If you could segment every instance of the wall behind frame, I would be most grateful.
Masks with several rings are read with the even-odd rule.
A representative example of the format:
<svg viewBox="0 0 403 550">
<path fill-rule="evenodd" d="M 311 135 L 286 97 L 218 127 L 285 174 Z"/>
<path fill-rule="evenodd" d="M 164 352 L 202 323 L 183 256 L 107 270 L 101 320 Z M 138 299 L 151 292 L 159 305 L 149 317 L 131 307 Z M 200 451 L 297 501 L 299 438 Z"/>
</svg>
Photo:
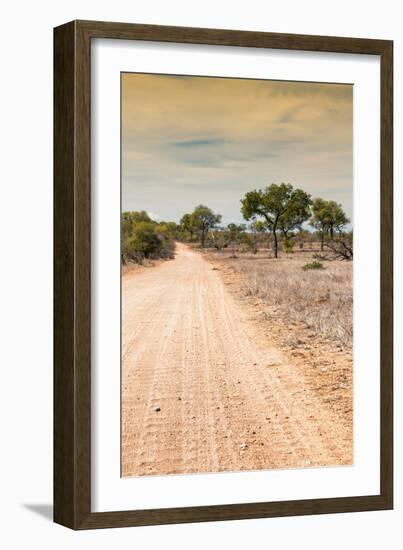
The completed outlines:
<svg viewBox="0 0 403 550">
<path fill-rule="evenodd" d="M 174 526 L 75 533 L 51 523 L 52 472 L 52 179 L 53 27 L 74 18 L 280 32 L 395 39 L 395 98 L 402 96 L 403 50 L 400 25 L 401 11 L 399 3 L 389 0 L 375 7 L 363 0 L 354 1 L 340 0 L 337 5 L 313 0 L 274 3 L 251 0 L 247 3 L 207 0 L 195 4 L 179 0 L 152 0 L 135 4 L 127 0 L 52 3 L 46 0 L 37 5 L 26 0 L 6 4 L 3 8 L 6 23 L 1 34 L 3 65 L 0 108 L 3 149 L 0 210 L 1 252 L 0 318 L 2 339 L 0 354 L 3 378 L 0 387 L 0 405 L 3 428 L 0 476 L 2 489 L 1 510 L 5 519 L 1 537 L 9 548 L 25 547 L 38 540 L 43 548 L 111 548 L 197 548 L 242 548 L 254 546 L 308 549 L 332 549 L 364 547 L 368 550 L 383 546 L 392 549 L 398 548 L 403 518 L 402 502 L 402 477 L 397 469 L 395 480 L 396 494 L 395 511 Z M 395 181 L 401 181 L 403 107 L 396 101 L 395 112 Z M 395 262 L 397 271 L 396 282 L 403 279 L 402 246 L 403 222 L 396 216 Z M 403 416 L 402 376 L 396 367 L 396 419 Z M 403 303 L 401 286 L 395 285 L 396 335 L 402 320 Z M 396 432 L 396 464 L 402 463 L 403 453 L 401 433 Z M 395 209 L 403 204 L 401 185 L 395 188 Z M 396 336 L 395 365 L 401 364 L 402 348 Z"/>
</svg>

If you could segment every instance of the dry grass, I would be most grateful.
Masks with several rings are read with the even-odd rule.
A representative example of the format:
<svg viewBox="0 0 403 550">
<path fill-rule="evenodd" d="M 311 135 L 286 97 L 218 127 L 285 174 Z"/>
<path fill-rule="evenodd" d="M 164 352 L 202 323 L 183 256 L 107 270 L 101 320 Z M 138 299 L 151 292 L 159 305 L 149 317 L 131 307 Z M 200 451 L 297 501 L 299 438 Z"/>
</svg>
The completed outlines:
<svg viewBox="0 0 403 550">
<path fill-rule="evenodd" d="M 352 322 L 352 306 L 353 302 L 352 289 L 352 262 L 332 261 L 323 262 L 324 269 L 304 270 L 303 266 L 314 259 L 311 252 L 297 253 L 277 259 L 270 259 L 263 252 L 257 255 L 247 254 L 238 254 L 234 259 L 229 252 L 215 255 L 217 259 L 225 260 L 225 264 L 242 277 L 242 291 L 245 296 L 258 298 L 268 305 L 273 306 L 280 315 L 290 321 L 302 322 L 316 334 L 339 343 L 344 347 L 351 348 L 353 331 Z"/>
</svg>

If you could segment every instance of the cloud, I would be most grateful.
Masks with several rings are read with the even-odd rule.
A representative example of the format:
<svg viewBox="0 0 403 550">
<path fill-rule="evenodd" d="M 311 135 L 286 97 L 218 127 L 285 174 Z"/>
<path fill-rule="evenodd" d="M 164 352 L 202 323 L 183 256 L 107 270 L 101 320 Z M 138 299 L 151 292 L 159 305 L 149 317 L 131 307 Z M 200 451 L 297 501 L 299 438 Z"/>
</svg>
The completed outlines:
<svg viewBox="0 0 403 550">
<path fill-rule="evenodd" d="M 227 142 L 226 141 L 225 139 L 194 139 L 192 140 L 188 140 L 176 142 L 171 143 L 174 147 L 193 147 L 216 146 L 221 145 Z"/>
<path fill-rule="evenodd" d="M 352 212 L 352 105 L 353 89 L 351 85 L 289 82 L 237 79 L 134 74 L 124 74 L 122 80 L 122 199 L 124 209 L 140 209 L 156 211 L 164 219 L 178 219 L 191 204 L 205 203 L 224 214 L 224 218 L 241 221 L 238 201 L 248 189 L 263 187 L 272 182 L 287 181 L 306 190 L 316 196 L 321 195 L 342 202 L 351 218 Z"/>
<path fill-rule="evenodd" d="M 157 222 L 161 220 L 163 218 L 157 214 L 153 212 L 147 211 L 147 215 L 153 220 Z"/>
</svg>

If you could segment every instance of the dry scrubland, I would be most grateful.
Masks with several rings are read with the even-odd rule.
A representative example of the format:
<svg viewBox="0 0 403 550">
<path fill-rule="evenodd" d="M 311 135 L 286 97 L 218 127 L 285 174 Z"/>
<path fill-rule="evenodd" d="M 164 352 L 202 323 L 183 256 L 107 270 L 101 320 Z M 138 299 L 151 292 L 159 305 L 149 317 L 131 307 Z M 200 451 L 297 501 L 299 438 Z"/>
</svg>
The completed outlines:
<svg viewBox="0 0 403 550">
<path fill-rule="evenodd" d="M 352 452 L 353 408 L 353 318 L 353 261 L 338 261 L 331 251 L 321 253 L 319 243 L 313 243 L 290 254 L 282 253 L 279 259 L 273 259 L 271 250 L 261 249 L 255 254 L 226 249 L 219 251 L 211 249 L 203 253 L 220 275 L 226 287 L 241 306 L 268 345 L 275 346 L 303 378 L 318 402 L 338 418 L 334 425 L 334 438 L 337 432 L 344 433 L 346 453 Z M 318 254 L 324 269 L 304 270 L 302 266 L 317 261 Z"/>
<path fill-rule="evenodd" d="M 207 253 L 209 258 L 216 262 L 222 262 L 224 268 L 232 272 L 232 284 L 238 284 L 241 293 L 247 298 L 257 298 L 273 308 L 266 314 L 269 320 L 275 315 L 284 319 L 303 323 L 317 335 L 346 349 L 351 349 L 353 332 L 352 323 L 352 307 L 353 303 L 352 284 L 353 262 L 336 260 L 331 253 L 320 253 L 318 245 L 314 244 L 311 250 L 293 252 L 292 254 L 284 254 L 278 259 L 270 258 L 270 250 L 260 250 L 257 254 L 239 253 L 236 249 L 217 251 L 210 249 Z M 317 254 L 321 255 L 320 261 L 324 269 L 302 269 L 306 264 L 316 261 Z M 293 345 L 293 334 L 288 334 L 289 344 Z"/>
</svg>

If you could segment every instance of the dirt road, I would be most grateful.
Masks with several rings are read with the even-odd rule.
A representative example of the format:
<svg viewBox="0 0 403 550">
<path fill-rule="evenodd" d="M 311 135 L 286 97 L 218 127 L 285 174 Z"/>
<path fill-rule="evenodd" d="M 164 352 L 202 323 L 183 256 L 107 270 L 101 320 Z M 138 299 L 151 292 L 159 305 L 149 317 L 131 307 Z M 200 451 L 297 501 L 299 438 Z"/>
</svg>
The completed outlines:
<svg viewBox="0 0 403 550">
<path fill-rule="evenodd" d="M 293 364 L 263 336 L 248 316 L 248 310 L 235 300 L 223 283 L 219 272 L 199 254 L 182 244 L 178 244 L 175 259 L 151 268 L 126 273 L 123 278 L 122 476 L 228 471 L 343 464 L 351 463 L 351 433 L 343 429 L 337 416 L 307 383 L 302 367 Z"/>
</svg>

